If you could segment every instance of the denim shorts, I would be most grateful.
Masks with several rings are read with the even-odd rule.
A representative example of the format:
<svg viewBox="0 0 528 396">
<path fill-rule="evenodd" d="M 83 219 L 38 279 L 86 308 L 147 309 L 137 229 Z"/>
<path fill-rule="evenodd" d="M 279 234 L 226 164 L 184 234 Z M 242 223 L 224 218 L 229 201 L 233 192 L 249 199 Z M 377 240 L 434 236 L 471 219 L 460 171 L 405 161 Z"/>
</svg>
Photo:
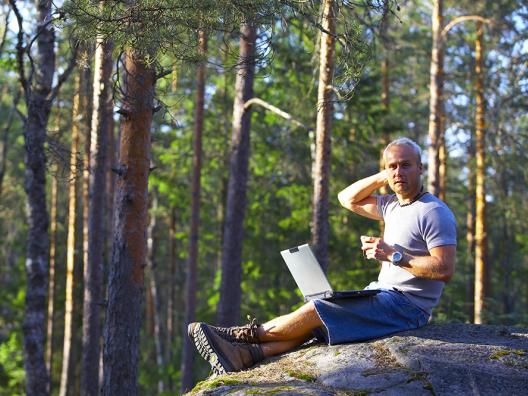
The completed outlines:
<svg viewBox="0 0 528 396">
<path fill-rule="evenodd" d="M 331 345 L 361 341 L 372 339 L 398 332 L 418 328 L 428 323 L 429 315 L 409 300 L 401 291 L 382 289 L 379 293 L 373 296 L 356 298 L 331 300 L 313 300 L 315 307 L 324 326 L 314 331 L 314 335 L 320 340 Z"/>
</svg>

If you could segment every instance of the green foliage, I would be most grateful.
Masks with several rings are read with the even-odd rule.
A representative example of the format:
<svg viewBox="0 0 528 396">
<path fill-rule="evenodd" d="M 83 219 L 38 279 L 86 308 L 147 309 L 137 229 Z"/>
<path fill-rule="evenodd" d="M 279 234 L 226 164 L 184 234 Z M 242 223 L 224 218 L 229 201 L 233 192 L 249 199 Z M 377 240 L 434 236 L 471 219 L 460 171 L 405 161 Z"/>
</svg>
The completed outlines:
<svg viewBox="0 0 528 396">
<path fill-rule="evenodd" d="M 21 339 L 20 333 L 12 332 L 7 340 L 0 343 L 0 395 L 10 396 L 21 395 L 25 394 L 25 373 L 23 365 L 22 340 Z"/>
<path fill-rule="evenodd" d="M 154 341 L 149 329 L 142 329 L 140 380 L 142 395 L 155 394 L 158 379 L 172 379 L 173 389 L 179 388 L 184 306 L 183 291 L 188 260 L 196 61 L 205 60 L 197 51 L 197 29 L 207 30 L 209 46 L 206 58 L 206 84 L 196 320 L 214 322 L 219 299 L 220 265 L 228 175 L 238 32 L 241 21 L 253 21 L 259 25 L 259 55 L 254 90 L 256 96 L 285 111 L 312 129 L 315 125 L 319 35 L 316 28 L 320 2 L 264 1 L 225 1 L 141 0 L 133 3 L 107 2 L 101 9 L 97 1 L 75 0 L 64 3 L 63 29 L 57 32 L 60 44 L 58 63 L 62 68 L 70 55 L 65 45 L 71 32 L 91 45 L 97 33 L 111 38 L 116 43 L 115 57 L 127 46 L 146 53 L 159 70 L 173 70 L 156 83 L 156 97 L 164 109 L 155 115 L 152 131 L 152 163 L 156 167 L 150 175 L 149 188 L 159 193 L 158 224 L 156 232 L 156 269 L 163 309 L 168 299 L 169 281 L 176 289 L 174 320 L 175 338 L 163 348 L 173 356 L 163 369 L 155 367 Z M 382 2 L 344 2 L 339 2 L 336 91 L 332 141 L 329 220 L 330 228 L 328 277 L 337 289 L 361 288 L 377 277 L 379 264 L 362 258 L 359 235 L 380 235 L 379 224 L 346 211 L 336 202 L 337 193 L 352 182 L 378 171 L 383 131 L 389 131 L 391 137 L 407 135 L 427 147 L 430 52 L 430 2 L 406 2 L 398 12 L 393 2 L 385 38 L 379 36 Z M 486 29 L 487 110 L 488 228 L 490 282 L 486 322 L 528 326 L 526 282 L 528 276 L 527 159 L 526 35 L 522 29 L 527 9 L 517 1 L 494 2 L 447 2 L 445 20 L 473 13 L 492 17 L 498 22 Z M 252 106 L 251 152 L 244 231 L 241 322 L 249 314 L 263 321 L 301 306 L 302 297 L 279 255 L 280 250 L 311 240 L 312 188 L 311 177 L 313 134 L 262 108 Z M 459 24 L 446 38 L 446 126 L 449 156 L 448 165 L 447 200 L 458 221 L 457 269 L 434 313 L 434 321 L 469 322 L 472 306 L 473 260 L 465 239 L 469 172 L 468 150 L 474 125 L 473 58 L 475 23 Z M 17 117 L 8 135 L 7 170 L 0 199 L 0 388 L 8 394 L 23 393 L 21 337 L 24 297 L 24 264 L 26 236 L 22 123 Z M 60 181 L 58 266 L 63 265 L 67 199 L 68 153 L 73 87 L 69 82 L 63 87 L 49 127 L 48 154 L 50 169 L 60 163 L 57 175 Z M 9 31 L 0 62 L 0 75 L 9 90 L 0 100 L 0 128 L 4 127 L 16 85 L 15 32 Z M 57 270 L 56 341 L 60 346 L 63 302 L 63 271 Z M 387 109 L 381 104 L 382 80 L 381 61 L 387 57 L 391 99 Z M 196 380 L 210 373 L 208 364 L 197 358 L 194 368 Z M 169 241 L 174 243 L 176 275 L 169 277 Z M 53 386 L 57 385 L 61 351 L 54 355 Z M 174 241 L 168 239 L 171 216 L 175 221 Z"/>
<path fill-rule="evenodd" d="M 88 0 L 73 0 L 65 3 L 61 11 L 67 15 L 66 24 L 75 23 L 76 33 L 79 38 L 89 41 L 99 35 L 113 40 L 117 47 L 123 48 L 130 47 L 146 55 L 157 57 L 154 53 L 163 54 L 170 53 L 181 59 L 194 61 L 201 58 L 198 53 L 197 31 L 237 33 L 241 23 L 254 23 L 260 25 L 269 25 L 272 19 L 280 10 L 278 2 L 266 0 L 236 2 L 228 0 L 212 0 L 193 2 L 182 0 L 139 0 L 131 3 L 121 2 L 107 2 L 101 3 Z"/>
</svg>

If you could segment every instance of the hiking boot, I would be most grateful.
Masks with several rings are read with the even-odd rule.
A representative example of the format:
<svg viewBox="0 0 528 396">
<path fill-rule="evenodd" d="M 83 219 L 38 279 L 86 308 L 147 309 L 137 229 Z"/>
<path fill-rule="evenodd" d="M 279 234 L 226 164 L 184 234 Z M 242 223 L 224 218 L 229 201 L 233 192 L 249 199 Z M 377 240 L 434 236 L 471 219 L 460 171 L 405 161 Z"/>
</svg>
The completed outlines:
<svg viewBox="0 0 528 396">
<path fill-rule="evenodd" d="M 258 325 L 254 317 L 248 324 L 242 326 L 226 327 L 207 326 L 211 329 L 218 335 L 225 340 L 234 343 L 260 344 L 257 332 Z M 250 318 L 248 315 L 248 321 Z"/>
<path fill-rule="evenodd" d="M 225 340 L 214 332 L 211 327 L 204 323 L 191 323 L 188 327 L 188 333 L 195 346 L 200 354 L 211 366 L 214 373 L 219 375 L 232 372 L 240 371 L 251 367 L 264 359 L 263 351 L 260 345 L 252 344 L 245 344 L 233 343 Z"/>
</svg>

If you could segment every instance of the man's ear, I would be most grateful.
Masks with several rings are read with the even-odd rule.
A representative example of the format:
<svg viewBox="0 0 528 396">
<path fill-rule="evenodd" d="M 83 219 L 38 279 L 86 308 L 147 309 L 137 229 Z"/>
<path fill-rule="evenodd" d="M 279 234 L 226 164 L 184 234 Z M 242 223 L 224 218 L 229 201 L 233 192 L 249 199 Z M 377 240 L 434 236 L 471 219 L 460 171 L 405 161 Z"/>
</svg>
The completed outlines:
<svg viewBox="0 0 528 396">
<path fill-rule="evenodd" d="M 422 175 L 424 170 L 423 164 L 421 161 L 418 165 L 420 171 L 420 175 Z"/>
</svg>

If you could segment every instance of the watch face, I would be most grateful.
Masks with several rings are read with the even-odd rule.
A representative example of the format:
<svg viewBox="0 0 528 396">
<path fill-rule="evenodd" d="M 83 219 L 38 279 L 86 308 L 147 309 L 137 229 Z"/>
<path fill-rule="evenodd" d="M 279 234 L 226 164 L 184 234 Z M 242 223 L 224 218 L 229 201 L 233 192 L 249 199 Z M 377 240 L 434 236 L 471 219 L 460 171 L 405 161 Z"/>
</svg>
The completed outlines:
<svg viewBox="0 0 528 396">
<path fill-rule="evenodd" d="M 402 258 L 402 254 L 401 253 L 397 251 L 398 252 L 393 253 L 392 258 L 392 263 L 396 264 L 400 262 Z"/>
</svg>

